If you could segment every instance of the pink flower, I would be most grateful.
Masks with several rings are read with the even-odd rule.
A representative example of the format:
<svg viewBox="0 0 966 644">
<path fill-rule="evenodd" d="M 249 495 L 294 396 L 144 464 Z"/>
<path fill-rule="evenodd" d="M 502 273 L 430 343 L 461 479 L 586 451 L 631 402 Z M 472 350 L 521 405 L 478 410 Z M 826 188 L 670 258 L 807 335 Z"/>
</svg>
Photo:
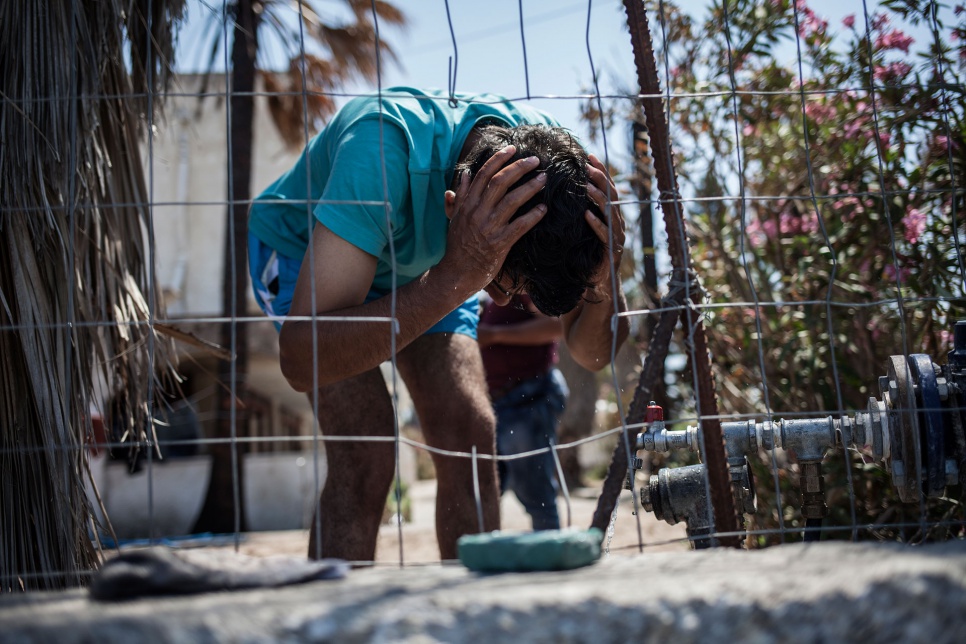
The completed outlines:
<svg viewBox="0 0 966 644">
<path fill-rule="evenodd" d="M 817 125 L 820 125 L 827 122 L 835 116 L 835 110 L 832 106 L 822 103 L 811 101 L 806 104 L 805 109 L 806 116 L 807 116 L 813 119 Z"/>
<path fill-rule="evenodd" d="M 876 66 L 874 70 L 874 77 L 878 80 L 884 81 L 895 80 L 902 80 L 912 69 L 911 65 L 900 61 L 891 63 L 886 66 Z"/>
<path fill-rule="evenodd" d="M 828 24 L 826 20 L 820 18 L 812 9 L 803 6 L 802 11 L 803 16 L 799 26 L 798 32 L 801 37 L 806 37 L 809 35 L 817 33 L 820 34 L 824 33 L 827 29 Z"/>
<path fill-rule="evenodd" d="M 780 216 L 780 221 L 779 230 L 784 235 L 793 235 L 801 232 L 801 223 L 798 218 L 789 213 L 782 213 Z"/>
<path fill-rule="evenodd" d="M 842 23 L 845 27 L 850 29 L 854 27 L 855 21 L 855 14 L 849 14 L 843 18 Z"/>
<path fill-rule="evenodd" d="M 895 29 L 888 32 L 884 32 L 877 37 L 875 44 L 876 49 L 886 50 L 893 49 L 897 49 L 908 54 L 910 45 L 914 43 L 914 39 L 898 29 Z"/>
<path fill-rule="evenodd" d="M 859 119 L 855 119 L 846 125 L 844 133 L 845 137 L 850 139 L 856 137 L 860 132 L 865 124 L 863 120 Z"/>
<path fill-rule="evenodd" d="M 902 220 L 905 230 L 905 239 L 911 244 L 916 244 L 919 239 L 925 231 L 927 220 L 926 214 L 915 208 L 910 208 L 905 216 Z"/>
<path fill-rule="evenodd" d="M 765 235 L 767 239 L 774 239 L 777 235 L 777 226 L 776 222 L 772 219 L 768 219 L 762 223 L 762 230 Z"/>
<path fill-rule="evenodd" d="M 882 29 L 890 23 L 889 17 L 885 14 L 877 14 L 879 13 L 873 15 L 872 20 L 872 29 L 877 31 Z"/>
<path fill-rule="evenodd" d="M 873 341 L 879 341 L 879 340 L 883 334 L 883 331 L 877 327 L 875 327 L 872 331 L 872 335 Z"/>
<path fill-rule="evenodd" d="M 750 219 L 746 227 L 746 232 L 749 243 L 752 247 L 757 249 L 763 247 L 767 242 L 770 236 L 761 221 L 756 217 Z"/>
<path fill-rule="evenodd" d="M 899 284 L 906 282 L 911 272 L 909 268 L 902 267 L 897 273 L 894 264 L 887 264 L 884 268 L 883 272 L 886 279 L 893 282 L 898 279 Z"/>
<path fill-rule="evenodd" d="M 820 225 L 817 213 L 811 211 L 801 218 L 801 229 L 803 233 L 816 234 L 820 229 Z"/>
</svg>

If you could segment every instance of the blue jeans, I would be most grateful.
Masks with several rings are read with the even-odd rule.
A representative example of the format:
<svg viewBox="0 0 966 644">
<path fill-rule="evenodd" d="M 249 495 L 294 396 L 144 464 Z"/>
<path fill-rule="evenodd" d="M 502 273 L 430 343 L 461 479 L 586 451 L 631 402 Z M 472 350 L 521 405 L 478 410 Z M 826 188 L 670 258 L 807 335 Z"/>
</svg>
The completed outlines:
<svg viewBox="0 0 966 644">
<path fill-rule="evenodd" d="M 558 370 L 553 369 L 547 373 L 519 384 L 494 403 L 497 420 L 497 450 L 499 455 L 507 456 L 549 447 L 555 440 L 556 428 L 568 394 L 564 379 Z M 553 454 L 549 452 L 512 460 L 502 460 L 498 462 L 501 492 L 513 491 L 531 517 L 534 530 L 559 529 L 560 525 L 556 502 L 557 491 L 556 470 Z"/>
</svg>

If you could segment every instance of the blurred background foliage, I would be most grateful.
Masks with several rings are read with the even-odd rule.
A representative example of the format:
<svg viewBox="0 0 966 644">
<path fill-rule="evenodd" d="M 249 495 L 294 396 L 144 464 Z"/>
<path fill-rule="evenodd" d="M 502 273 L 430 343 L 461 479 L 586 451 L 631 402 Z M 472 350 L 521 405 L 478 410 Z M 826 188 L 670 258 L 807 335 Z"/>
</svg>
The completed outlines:
<svg viewBox="0 0 966 644">
<path fill-rule="evenodd" d="M 963 6 L 915 0 L 888 0 L 831 24 L 801 0 L 714 0 L 701 21 L 667 0 L 648 2 L 648 15 L 667 105 L 677 173 L 686 206 L 694 268 L 706 291 L 706 319 L 720 410 L 728 419 L 853 414 L 879 393 L 877 384 L 891 354 L 925 353 L 944 365 L 954 322 L 965 317 L 963 256 L 966 170 L 966 127 L 963 76 L 966 69 L 966 11 Z M 941 533 L 922 531 L 920 507 L 901 505 L 887 474 L 860 452 L 837 450 L 825 460 L 831 526 L 872 526 L 857 537 L 908 540 L 935 538 Z M 748 528 L 800 527 L 798 476 L 785 466 L 793 455 L 763 455 L 754 464 L 760 508 Z M 667 372 L 665 399 L 668 419 L 695 422 L 690 369 Z M 590 123 L 640 120 L 634 100 L 603 108 L 591 100 L 583 113 Z M 927 501 L 925 519 L 964 518 L 959 498 Z M 644 290 L 631 288 L 632 308 L 649 309 L 655 302 Z M 642 204 L 639 225 L 648 236 L 649 204 Z M 672 352 L 687 356 L 680 328 Z M 639 186 L 640 162 L 624 174 Z M 782 541 L 783 536 L 760 536 L 760 545 Z M 828 533 L 828 538 L 851 538 L 848 529 Z M 646 351 L 647 333 L 639 334 L 639 349 Z M 883 523 L 909 523 L 909 527 L 882 528 Z M 962 496 L 957 486 L 948 495 Z"/>
</svg>

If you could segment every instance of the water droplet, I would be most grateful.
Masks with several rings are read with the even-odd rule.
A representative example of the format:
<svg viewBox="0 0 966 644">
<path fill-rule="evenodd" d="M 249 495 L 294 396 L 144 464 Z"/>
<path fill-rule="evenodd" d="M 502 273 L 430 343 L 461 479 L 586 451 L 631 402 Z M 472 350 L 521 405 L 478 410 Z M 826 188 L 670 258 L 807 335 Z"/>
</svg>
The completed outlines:
<svg viewBox="0 0 966 644">
<path fill-rule="evenodd" d="M 609 549 L 615 533 L 615 528 L 618 508 L 620 501 L 620 496 L 618 496 L 610 520 L 606 534 L 606 541 L 604 549 L 604 556 L 609 555 Z"/>
</svg>

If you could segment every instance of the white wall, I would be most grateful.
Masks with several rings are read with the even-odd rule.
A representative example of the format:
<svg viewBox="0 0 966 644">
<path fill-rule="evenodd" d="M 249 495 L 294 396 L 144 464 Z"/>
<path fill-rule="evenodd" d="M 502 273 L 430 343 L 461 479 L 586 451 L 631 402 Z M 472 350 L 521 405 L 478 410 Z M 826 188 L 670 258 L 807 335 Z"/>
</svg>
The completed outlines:
<svg viewBox="0 0 966 644">
<path fill-rule="evenodd" d="M 167 306 L 169 315 L 199 317 L 218 315 L 220 311 L 224 239 L 227 204 L 227 165 L 228 154 L 226 101 L 222 97 L 209 95 L 199 104 L 200 76 L 178 76 L 165 103 L 164 117 L 154 125 L 155 135 L 145 150 L 147 174 L 153 196 L 158 279 L 168 297 Z M 297 153 L 286 149 L 269 118 L 264 99 L 256 98 L 254 163 L 252 179 L 252 197 L 294 163 Z M 224 76 L 211 76 L 207 92 L 212 95 L 224 93 Z"/>
</svg>

